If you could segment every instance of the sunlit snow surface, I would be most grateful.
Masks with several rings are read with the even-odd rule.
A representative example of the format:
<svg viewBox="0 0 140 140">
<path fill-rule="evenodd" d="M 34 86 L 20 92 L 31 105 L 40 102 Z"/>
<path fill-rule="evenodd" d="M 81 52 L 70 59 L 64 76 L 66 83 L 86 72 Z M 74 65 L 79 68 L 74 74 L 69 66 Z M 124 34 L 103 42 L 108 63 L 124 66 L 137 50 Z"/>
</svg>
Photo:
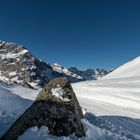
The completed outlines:
<svg viewBox="0 0 140 140">
<path fill-rule="evenodd" d="M 122 79 L 106 80 L 90 81 L 73 84 L 74 91 L 75 91 L 80 103 L 82 107 L 87 108 L 89 111 L 94 113 L 99 116 L 104 115 L 114 115 L 125 116 L 140 119 L 140 77 L 136 78 L 128 78 Z"/>
<path fill-rule="evenodd" d="M 23 135 L 18 139 L 20 140 L 24 140 L 29 136 L 35 140 L 38 138 L 46 140 L 46 139 L 55 140 L 53 139 L 62 140 L 97 140 L 117 140 L 121 139 L 122 140 L 127 139 L 136 140 L 140 140 L 140 87 L 139 89 L 140 82 L 140 78 L 125 78 L 127 79 L 108 80 L 90 81 L 77 83 L 72 85 L 77 96 L 81 106 L 87 111 L 95 114 L 97 117 L 89 113 L 85 113 L 85 119 L 83 120 L 84 130 L 85 128 L 86 137 L 84 138 L 79 139 L 73 136 L 67 137 L 56 137 L 49 135 L 43 131 L 48 129 L 46 128 L 37 129 L 37 131 L 34 131 L 35 128 L 30 129 Z"/>
<path fill-rule="evenodd" d="M 48 140 L 46 139 L 53 140 L 55 139 L 58 140 L 114 140 L 125 139 L 140 140 L 140 78 L 139 77 L 135 78 L 129 78 L 113 80 L 109 80 L 89 81 L 72 84 L 74 90 L 81 105 L 87 112 L 91 112 L 85 114 L 85 118 L 83 121 L 86 137 L 79 139 L 73 136 L 67 137 L 55 137 L 50 135 L 46 133 L 47 129 L 46 127 L 40 128 L 42 129 L 34 128 L 30 129 L 20 136 L 19 140 Z M 36 97 L 39 91 L 21 87 L 22 86 L 10 87 L 6 87 L 2 85 L 0 88 L 0 135 L 4 134 L 4 133 L 17 118 L 31 105 L 33 101 Z M 97 117 L 93 116 L 94 113 Z"/>
</svg>

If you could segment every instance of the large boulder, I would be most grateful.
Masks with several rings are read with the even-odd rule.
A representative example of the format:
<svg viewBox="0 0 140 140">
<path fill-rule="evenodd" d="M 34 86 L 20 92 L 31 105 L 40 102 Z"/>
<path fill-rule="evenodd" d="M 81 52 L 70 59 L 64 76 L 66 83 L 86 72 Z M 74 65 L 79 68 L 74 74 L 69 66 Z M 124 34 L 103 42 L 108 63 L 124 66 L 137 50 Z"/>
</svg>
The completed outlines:
<svg viewBox="0 0 140 140">
<path fill-rule="evenodd" d="M 11 127 L 1 139 L 2 140 L 15 140 L 17 139 L 19 135 L 23 134 L 28 128 L 35 126 L 41 127 L 42 126 L 47 126 L 49 130 L 50 134 L 58 136 L 67 136 L 73 133 L 75 133 L 76 136 L 80 137 L 84 136 L 83 126 L 82 128 L 81 120 L 83 117 L 82 111 L 80 107 L 77 99 L 75 93 L 74 93 L 70 84 L 67 79 L 68 78 L 58 78 L 56 79 L 51 81 L 38 95 L 36 99 L 30 108 L 25 111 L 25 112 Z"/>
</svg>

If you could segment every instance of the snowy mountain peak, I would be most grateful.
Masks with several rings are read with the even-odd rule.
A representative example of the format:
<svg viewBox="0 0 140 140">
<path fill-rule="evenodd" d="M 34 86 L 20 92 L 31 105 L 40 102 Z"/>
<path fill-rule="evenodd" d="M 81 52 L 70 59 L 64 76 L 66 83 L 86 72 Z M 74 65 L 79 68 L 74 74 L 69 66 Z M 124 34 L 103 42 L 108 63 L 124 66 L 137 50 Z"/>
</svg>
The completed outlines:
<svg viewBox="0 0 140 140">
<path fill-rule="evenodd" d="M 0 41 L 0 46 L 4 44 L 5 42 L 1 40 Z"/>
<path fill-rule="evenodd" d="M 81 81 L 84 79 L 78 75 L 74 74 L 66 68 L 63 67 L 57 64 L 55 64 L 51 65 L 39 60 L 39 59 L 34 56 L 25 48 L 23 46 L 12 43 L 1 42 L 0 53 L 0 80 L 5 82 L 12 83 L 16 83 L 30 86 L 34 87 L 39 86 L 44 86 L 51 80 L 55 78 L 64 76 L 68 78 L 71 82 L 76 82 Z"/>
<path fill-rule="evenodd" d="M 51 64 L 57 67 L 62 67 L 57 63 L 53 63 L 55 64 Z"/>
<path fill-rule="evenodd" d="M 4 59 L 17 58 L 23 55 L 28 52 L 28 50 L 22 46 L 21 45 L 17 45 L 13 43 L 7 43 L 3 41 L 1 42 L 0 43 L 0 55 L 1 59 Z"/>
<path fill-rule="evenodd" d="M 75 68 L 67 68 L 63 67 L 56 63 L 54 64 L 48 64 L 40 60 L 31 54 L 26 48 L 21 45 L 18 45 L 14 43 L 8 43 L 4 41 L 0 41 L 0 81 L 7 83 L 13 83 L 34 87 L 42 87 L 44 86 L 51 80 L 58 77 L 67 77 L 70 81 L 71 82 L 76 82 L 80 81 L 98 79 L 103 76 L 107 74 L 108 72 L 102 69 L 92 70 L 93 69 L 88 69 L 85 71 L 81 71 Z"/>
<path fill-rule="evenodd" d="M 128 62 L 118 68 L 106 76 L 102 78 L 104 79 L 114 79 L 123 78 L 136 77 L 140 77 L 140 69 L 139 71 L 140 67 L 140 56 L 137 57 L 131 61 Z"/>
<path fill-rule="evenodd" d="M 38 70 L 37 66 L 40 64 L 41 65 L 42 63 L 30 53 L 27 49 L 20 45 L 16 45 L 15 43 L 7 43 L 3 41 L 1 41 L 0 46 L 0 80 L 5 82 L 8 83 L 12 83 L 25 84 L 33 86 L 32 83 L 32 82 L 37 84 L 41 82 L 39 77 L 41 76 L 41 73 L 37 73 L 40 71 L 40 67 Z M 37 74 L 39 76 L 34 76 Z"/>
<path fill-rule="evenodd" d="M 72 73 L 65 68 L 62 67 L 57 64 L 53 65 L 50 65 L 42 61 L 41 61 L 30 53 L 26 48 L 21 45 L 18 45 L 14 43 L 9 43 L 2 41 L 0 41 L 0 81 L 7 83 L 13 83 L 20 84 L 28 86 L 37 87 L 37 86 L 41 87 L 46 85 L 49 81 L 55 78 L 64 76 L 69 78 L 68 79 L 72 82 L 82 81 L 81 80 L 83 79 L 79 77 L 79 76 Z"/>
<path fill-rule="evenodd" d="M 83 81 L 84 80 L 83 77 L 82 77 L 79 75 L 75 73 L 74 73 L 68 69 L 64 67 L 63 67 L 60 65 L 56 63 L 55 63 L 51 65 L 54 71 L 56 71 L 60 73 L 64 73 L 63 74 L 71 76 L 71 81 L 75 82 L 79 81 Z"/>
<path fill-rule="evenodd" d="M 21 45 L 17 45 L 16 43 L 12 42 L 7 42 L 0 40 L 0 46 L 4 45 L 4 43 L 7 47 L 9 44 L 9 47 L 16 46 L 20 47 L 23 48 L 21 47 L 25 48 Z"/>
<path fill-rule="evenodd" d="M 79 75 L 85 80 L 96 80 L 101 78 L 109 73 L 109 71 L 102 69 L 89 69 L 82 71 L 83 70 L 78 70 L 78 69 L 74 67 L 70 67 L 69 70 L 74 73 Z"/>
</svg>

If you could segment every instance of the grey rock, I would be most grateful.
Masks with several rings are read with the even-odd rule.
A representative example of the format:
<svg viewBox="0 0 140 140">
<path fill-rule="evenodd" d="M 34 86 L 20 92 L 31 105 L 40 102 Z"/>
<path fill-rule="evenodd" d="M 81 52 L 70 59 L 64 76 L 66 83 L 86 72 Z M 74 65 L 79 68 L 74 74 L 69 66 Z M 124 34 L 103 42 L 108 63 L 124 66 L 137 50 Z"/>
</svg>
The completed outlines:
<svg viewBox="0 0 140 140">
<path fill-rule="evenodd" d="M 75 94 L 67 78 L 58 78 L 56 79 L 51 81 L 38 95 L 35 101 L 31 106 L 11 127 L 7 132 L 1 139 L 2 140 L 15 140 L 17 139 L 19 135 L 23 134 L 28 128 L 35 126 L 41 127 L 42 126 L 47 126 L 49 130 L 50 134 L 58 136 L 67 136 L 73 133 L 75 133 L 76 136 L 80 137 L 84 136 L 84 133 L 83 128 L 81 123 L 81 119 L 83 119 L 83 115 L 77 99 Z M 59 95 L 61 96 L 57 96 L 57 94 Z"/>
</svg>

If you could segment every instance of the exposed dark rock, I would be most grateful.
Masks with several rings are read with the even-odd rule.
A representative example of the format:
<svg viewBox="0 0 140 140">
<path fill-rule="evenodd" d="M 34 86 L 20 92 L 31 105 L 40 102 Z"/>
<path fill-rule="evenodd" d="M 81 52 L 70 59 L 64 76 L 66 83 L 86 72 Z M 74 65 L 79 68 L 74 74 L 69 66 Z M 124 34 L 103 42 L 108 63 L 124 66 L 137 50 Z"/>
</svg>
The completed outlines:
<svg viewBox="0 0 140 140">
<path fill-rule="evenodd" d="M 38 95 L 35 101 L 32 105 L 12 126 L 1 139 L 2 140 L 15 140 L 17 139 L 19 135 L 23 134 L 28 128 L 35 126 L 41 127 L 42 126 L 47 126 L 50 132 L 50 134 L 58 136 L 67 136 L 73 133 L 75 133 L 76 136 L 80 137 L 84 136 L 83 126 L 82 128 L 81 120 L 83 117 L 82 111 L 80 107 L 77 99 L 75 93 L 74 93 L 70 84 L 67 78 L 58 78 L 56 79 L 51 81 Z"/>
</svg>

